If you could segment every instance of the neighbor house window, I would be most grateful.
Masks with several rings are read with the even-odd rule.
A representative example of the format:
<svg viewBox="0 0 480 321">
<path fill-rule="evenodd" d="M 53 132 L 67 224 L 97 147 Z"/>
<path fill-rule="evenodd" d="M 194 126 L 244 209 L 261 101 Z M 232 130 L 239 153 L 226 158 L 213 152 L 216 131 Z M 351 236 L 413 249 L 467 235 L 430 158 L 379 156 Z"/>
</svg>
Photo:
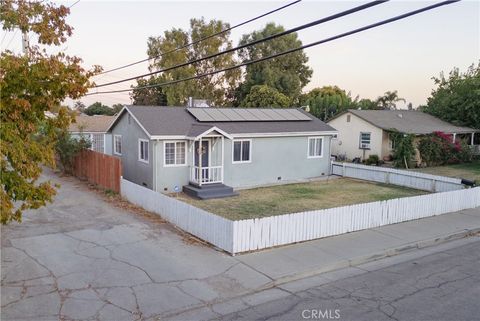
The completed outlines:
<svg viewBox="0 0 480 321">
<path fill-rule="evenodd" d="M 92 144 L 91 149 L 97 152 L 99 152 L 103 153 L 104 151 L 104 134 L 92 134 L 92 140 L 91 138 Z"/>
<path fill-rule="evenodd" d="M 323 138 L 321 137 L 309 137 L 308 140 L 308 158 L 319 158 L 323 156 Z"/>
<path fill-rule="evenodd" d="M 347 122 L 350 122 L 351 120 L 351 115 L 347 115 Z"/>
<path fill-rule="evenodd" d="M 371 138 L 371 134 L 372 133 L 362 132 L 360 134 L 360 146 L 358 146 L 362 149 L 370 149 Z"/>
<path fill-rule="evenodd" d="M 175 166 L 186 165 L 186 142 L 164 142 L 164 166 Z"/>
<path fill-rule="evenodd" d="M 118 155 L 122 155 L 122 139 L 121 135 L 114 135 L 114 153 Z"/>
<path fill-rule="evenodd" d="M 233 163 L 242 163 L 251 162 L 251 140 L 238 140 L 233 142 Z"/>
<path fill-rule="evenodd" d="M 139 160 L 148 163 L 149 161 L 149 140 L 139 139 L 139 151 L 138 149 Z"/>
</svg>

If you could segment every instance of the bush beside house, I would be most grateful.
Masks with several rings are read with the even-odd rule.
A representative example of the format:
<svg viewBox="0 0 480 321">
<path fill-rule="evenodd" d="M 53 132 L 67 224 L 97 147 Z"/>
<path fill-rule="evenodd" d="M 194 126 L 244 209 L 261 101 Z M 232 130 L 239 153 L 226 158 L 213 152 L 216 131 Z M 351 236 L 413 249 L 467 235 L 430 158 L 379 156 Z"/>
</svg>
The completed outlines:
<svg viewBox="0 0 480 321">
<path fill-rule="evenodd" d="M 452 135 L 449 135 L 442 132 L 434 132 L 433 134 L 422 137 L 419 141 L 417 147 L 420 153 L 422 160 L 422 162 L 428 166 L 435 166 L 447 164 L 452 164 L 466 162 L 470 162 L 472 159 L 472 153 L 469 147 L 464 141 L 456 140 L 454 143 Z"/>
</svg>

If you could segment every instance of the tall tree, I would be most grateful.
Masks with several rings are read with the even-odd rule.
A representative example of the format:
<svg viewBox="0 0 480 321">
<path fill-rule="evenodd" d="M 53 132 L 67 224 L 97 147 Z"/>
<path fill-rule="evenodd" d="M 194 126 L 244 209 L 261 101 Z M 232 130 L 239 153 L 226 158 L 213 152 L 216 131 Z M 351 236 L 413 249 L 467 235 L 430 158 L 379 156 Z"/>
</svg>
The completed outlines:
<svg viewBox="0 0 480 321">
<path fill-rule="evenodd" d="M 169 67 L 195 59 L 207 56 L 233 47 L 230 38 L 230 32 L 226 32 L 220 35 L 198 43 L 192 46 L 156 58 L 162 53 L 170 51 L 175 48 L 200 39 L 228 28 L 230 24 L 217 20 L 204 21 L 206 19 L 190 19 L 190 27 L 188 31 L 174 28 L 169 31 L 165 31 L 163 36 L 148 38 L 148 55 L 152 58 L 153 62 L 150 67 L 151 70 L 157 70 Z M 230 88 L 235 88 L 241 76 L 239 68 L 230 71 L 164 87 L 163 90 L 166 96 L 168 105 L 186 105 L 189 96 L 210 100 L 214 105 L 221 106 L 231 104 L 233 97 L 230 93 Z M 163 73 L 155 81 L 162 82 L 175 80 L 207 73 L 216 70 L 235 65 L 236 61 L 233 52 L 224 55 Z"/>
<path fill-rule="evenodd" d="M 248 95 L 252 87 L 256 85 L 267 85 L 275 89 L 288 97 L 296 104 L 301 94 L 302 89 L 309 81 L 312 75 L 312 70 L 307 66 L 308 59 L 307 55 L 302 51 L 298 51 L 293 53 L 273 59 L 247 66 L 244 81 L 238 88 L 236 92 L 236 104 L 239 105 L 244 98 Z M 239 55 L 242 61 L 249 61 L 264 57 L 290 49 L 300 47 L 302 43 L 295 32 L 275 39 L 252 46 L 240 50 Z M 281 32 L 285 30 L 283 26 L 273 23 L 269 23 L 261 30 L 244 35 L 239 44 L 244 44 L 253 41 Z"/>
<path fill-rule="evenodd" d="M 132 87 L 134 88 L 130 96 L 133 101 L 133 105 L 156 106 L 165 106 L 168 104 L 166 95 L 162 87 L 156 87 L 136 89 L 140 87 L 157 84 L 160 83 L 159 78 L 152 77 L 147 80 L 145 79 L 137 79 L 137 85 Z"/>
<path fill-rule="evenodd" d="M 19 55 L 7 50 L 2 51 L 0 58 L 0 173 L 1 188 L 0 193 L 1 223 L 5 224 L 13 220 L 20 221 L 24 210 L 39 208 L 52 200 L 55 190 L 51 182 L 39 182 L 43 164 L 54 165 L 54 154 L 57 131 L 66 128 L 70 121 L 66 108 L 60 108 L 56 117 L 46 117 L 45 113 L 56 109 L 65 98 L 77 99 L 85 93 L 90 85 L 89 79 L 99 68 L 87 72 L 81 66 L 81 60 L 76 57 L 70 57 L 63 53 L 55 53 L 55 46 L 63 44 L 72 33 L 72 28 L 64 21 L 70 10 L 66 7 L 46 1 L 2 0 L 0 18 L 3 31 L 11 31 L 17 27 L 21 32 L 32 32 L 38 36 L 39 45 L 28 48 L 27 54 Z"/>
<path fill-rule="evenodd" d="M 398 92 L 396 90 L 394 91 L 387 91 L 384 95 L 377 98 L 376 103 L 379 109 L 389 110 L 393 110 L 397 109 L 397 103 L 401 101 L 405 103 L 406 101 L 405 99 L 398 96 Z"/>
<path fill-rule="evenodd" d="M 380 109 L 380 108 L 375 101 L 372 100 L 367 98 L 363 98 L 355 102 L 355 109 L 368 110 L 373 110 Z"/>
<path fill-rule="evenodd" d="M 107 115 L 111 116 L 115 114 L 115 112 L 111 107 L 104 105 L 100 102 L 96 102 L 94 103 L 84 110 L 84 113 L 91 116 L 94 115 Z"/>
<path fill-rule="evenodd" d="M 289 107 L 291 103 L 290 99 L 285 95 L 277 91 L 277 90 L 266 85 L 257 85 L 252 87 L 249 93 L 241 103 L 240 107 L 271 107 L 275 108 L 284 107 Z"/>
<path fill-rule="evenodd" d="M 351 95 L 344 90 L 336 86 L 326 86 L 313 89 L 303 97 L 303 104 L 309 105 L 310 113 L 322 120 L 326 121 L 338 114 L 350 108 L 355 108 Z"/>
<path fill-rule="evenodd" d="M 475 66 L 473 63 L 463 74 L 458 68 L 454 68 L 449 74 L 447 78 L 442 72 L 439 77 L 432 78 L 437 86 L 428 99 L 427 105 L 421 108 L 424 111 L 440 118 L 446 121 L 462 126 L 467 126 L 480 129 L 480 62 Z"/>
</svg>

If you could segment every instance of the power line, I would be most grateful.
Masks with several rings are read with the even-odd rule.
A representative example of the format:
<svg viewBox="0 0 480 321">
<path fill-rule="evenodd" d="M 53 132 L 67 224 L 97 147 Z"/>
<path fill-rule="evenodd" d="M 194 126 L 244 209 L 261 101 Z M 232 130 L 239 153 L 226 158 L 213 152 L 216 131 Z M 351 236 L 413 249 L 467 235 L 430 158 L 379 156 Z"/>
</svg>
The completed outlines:
<svg viewBox="0 0 480 321">
<path fill-rule="evenodd" d="M 96 75 L 100 75 L 122 69 L 141 63 L 148 61 L 151 59 L 156 59 L 168 54 L 172 53 L 177 51 L 199 43 L 209 39 L 220 35 L 239 27 L 259 19 L 266 16 L 274 13 L 291 6 L 298 3 L 303 0 L 297 0 L 290 3 L 260 15 L 238 24 L 202 38 L 197 40 L 178 47 L 176 48 L 160 54 L 154 57 L 144 59 L 131 63 L 118 67 L 108 70 L 102 72 Z"/>
<path fill-rule="evenodd" d="M 77 0 L 77 1 L 73 3 L 73 4 L 68 7 L 69 9 L 76 5 L 76 4 L 80 2 L 80 0 Z"/>
<path fill-rule="evenodd" d="M 382 0 L 378 1 L 374 1 L 344 11 L 309 23 L 278 33 L 253 41 L 211 55 L 188 61 L 184 63 L 176 65 L 152 72 L 138 76 L 128 78 L 121 80 L 105 83 L 94 86 L 94 88 L 97 88 L 120 83 L 154 75 L 160 73 L 175 69 L 210 59 L 232 52 L 280 37 L 289 34 L 321 24 L 363 10 L 386 2 L 389 0 Z"/>
<path fill-rule="evenodd" d="M 124 92 L 142 89 L 167 86 L 182 82 L 201 78 L 223 72 L 231 70 L 278 57 L 325 43 L 349 36 L 358 33 L 397 21 L 427 11 L 446 5 L 461 1 L 459 0 L 448 0 L 450 1 L 445 1 L 428 6 L 400 15 L 372 24 L 321 40 L 309 44 L 272 55 L 254 60 L 245 62 L 237 65 L 195 76 L 185 78 L 173 81 L 127 89 L 119 90 L 98 92 L 86 94 L 86 96 L 100 94 L 106 94 Z"/>
</svg>

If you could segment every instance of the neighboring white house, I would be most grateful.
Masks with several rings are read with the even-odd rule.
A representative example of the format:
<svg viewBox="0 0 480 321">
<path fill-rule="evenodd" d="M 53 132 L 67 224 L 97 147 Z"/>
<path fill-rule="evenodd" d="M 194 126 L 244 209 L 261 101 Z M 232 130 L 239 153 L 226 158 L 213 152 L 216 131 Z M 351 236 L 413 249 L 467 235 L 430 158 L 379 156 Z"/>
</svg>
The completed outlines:
<svg viewBox="0 0 480 321">
<path fill-rule="evenodd" d="M 107 133 L 108 128 L 114 120 L 115 116 L 98 115 L 90 116 L 81 114 L 76 116 L 75 122 L 70 124 L 69 131 L 73 137 L 81 137 L 79 136 L 87 137 L 91 142 L 91 150 L 111 155 L 112 153 L 112 139 L 111 134 Z"/>
<path fill-rule="evenodd" d="M 338 156 L 343 155 L 350 159 L 358 157 L 362 159 L 366 159 L 371 155 L 376 155 L 381 158 L 386 158 L 392 155 L 394 145 L 390 133 L 393 131 L 420 136 L 438 131 L 453 135 L 453 140 L 460 139 L 465 139 L 477 153 L 479 151 L 480 139 L 480 134 L 476 135 L 480 130 L 466 127 L 460 127 L 441 120 L 431 115 L 419 111 L 401 110 L 349 110 L 329 120 L 328 124 L 333 127 L 338 131 L 338 138 L 332 141 L 332 155 Z"/>
</svg>

